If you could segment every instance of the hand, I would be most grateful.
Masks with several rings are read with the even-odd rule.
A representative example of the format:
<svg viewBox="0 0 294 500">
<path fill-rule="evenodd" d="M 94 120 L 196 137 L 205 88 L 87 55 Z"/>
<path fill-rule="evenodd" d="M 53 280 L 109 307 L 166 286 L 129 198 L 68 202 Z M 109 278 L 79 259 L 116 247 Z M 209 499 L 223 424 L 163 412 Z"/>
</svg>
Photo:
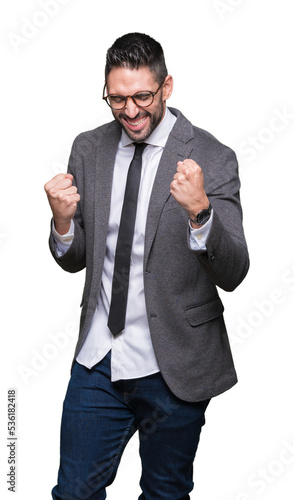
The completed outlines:
<svg viewBox="0 0 294 500">
<path fill-rule="evenodd" d="M 170 186 L 170 191 L 176 200 L 188 213 L 190 218 L 195 218 L 199 211 L 208 208 L 209 204 L 209 201 L 205 192 L 204 185 L 204 178 L 202 169 L 193 159 L 186 159 L 182 162 L 177 162 L 177 172 L 174 176 L 174 179 Z"/>
<path fill-rule="evenodd" d="M 45 184 L 44 188 L 46 192 L 53 215 L 56 231 L 61 235 L 67 233 L 70 228 L 71 221 L 75 214 L 78 201 L 80 200 L 80 196 L 77 192 L 77 188 L 72 185 L 73 176 L 70 174 L 58 174 Z"/>
</svg>

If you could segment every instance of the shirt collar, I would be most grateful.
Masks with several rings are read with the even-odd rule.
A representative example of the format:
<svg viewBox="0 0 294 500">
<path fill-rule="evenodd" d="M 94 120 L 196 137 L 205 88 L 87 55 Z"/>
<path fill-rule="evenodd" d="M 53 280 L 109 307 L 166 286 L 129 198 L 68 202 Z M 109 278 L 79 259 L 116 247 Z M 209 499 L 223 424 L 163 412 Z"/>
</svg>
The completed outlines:
<svg viewBox="0 0 294 500">
<path fill-rule="evenodd" d="M 177 118 L 173 115 L 167 107 L 166 108 L 165 114 L 162 120 L 156 128 L 148 138 L 144 142 L 151 145 L 157 146 L 164 147 L 171 131 Z M 133 141 L 129 138 L 123 128 L 122 130 L 121 143 L 123 147 L 133 144 Z"/>
</svg>

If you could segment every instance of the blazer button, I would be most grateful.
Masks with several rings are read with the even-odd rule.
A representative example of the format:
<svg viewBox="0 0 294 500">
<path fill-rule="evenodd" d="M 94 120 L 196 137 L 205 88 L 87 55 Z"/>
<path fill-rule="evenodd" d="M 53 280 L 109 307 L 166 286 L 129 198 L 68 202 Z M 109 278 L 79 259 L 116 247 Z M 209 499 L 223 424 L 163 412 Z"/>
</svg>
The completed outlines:
<svg viewBox="0 0 294 500">
<path fill-rule="evenodd" d="M 210 256 L 210 259 L 212 263 L 215 259 L 215 254 L 212 253 Z"/>
</svg>

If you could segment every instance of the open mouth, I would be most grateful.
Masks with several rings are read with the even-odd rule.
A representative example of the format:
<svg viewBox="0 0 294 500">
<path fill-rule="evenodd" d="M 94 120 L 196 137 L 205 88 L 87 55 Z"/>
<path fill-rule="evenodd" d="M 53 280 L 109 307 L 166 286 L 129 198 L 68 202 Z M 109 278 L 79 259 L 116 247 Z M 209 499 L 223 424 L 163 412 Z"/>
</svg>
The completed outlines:
<svg viewBox="0 0 294 500">
<path fill-rule="evenodd" d="M 123 119 L 129 129 L 133 131 L 140 131 L 145 125 L 148 119 L 148 118 L 147 114 L 146 116 L 134 119 L 126 118 L 128 117 L 123 117 Z"/>
</svg>

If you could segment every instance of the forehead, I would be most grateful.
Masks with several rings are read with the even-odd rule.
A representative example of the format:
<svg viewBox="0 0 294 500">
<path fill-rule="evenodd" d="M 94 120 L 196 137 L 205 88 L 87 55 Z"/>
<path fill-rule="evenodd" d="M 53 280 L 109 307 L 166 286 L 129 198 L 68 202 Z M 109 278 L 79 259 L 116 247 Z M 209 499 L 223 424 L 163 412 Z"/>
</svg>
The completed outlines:
<svg viewBox="0 0 294 500">
<path fill-rule="evenodd" d="M 154 87 L 158 84 L 157 83 L 153 74 L 147 67 L 142 67 L 138 69 L 131 69 L 124 67 L 120 67 L 116 68 L 113 68 L 110 72 L 107 79 L 107 89 L 109 94 L 131 95 L 139 91 L 144 90 L 148 90 L 155 91 Z"/>
</svg>

